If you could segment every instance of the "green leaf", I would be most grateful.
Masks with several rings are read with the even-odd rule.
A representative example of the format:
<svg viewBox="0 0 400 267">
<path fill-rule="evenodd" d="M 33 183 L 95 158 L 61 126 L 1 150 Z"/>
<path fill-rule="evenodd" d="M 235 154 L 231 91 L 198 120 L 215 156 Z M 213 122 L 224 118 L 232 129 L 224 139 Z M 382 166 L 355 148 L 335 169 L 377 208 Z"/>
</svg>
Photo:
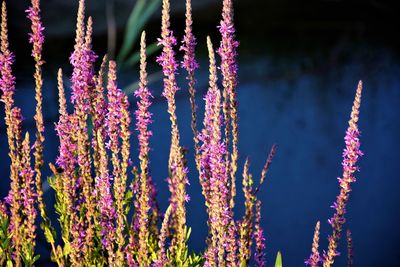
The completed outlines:
<svg viewBox="0 0 400 267">
<path fill-rule="evenodd" d="M 140 51 L 138 51 L 128 58 L 124 64 L 124 66 L 130 67 L 136 65 L 140 60 Z M 151 55 L 153 54 L 162 48 L 162 47 L 157 44 L 158 43 L 153 43 L 149 45 L 148 45 L 146 49 L 146 53 L 147 55 Z"/>
<path fill-rule="evenodd" d="M 185 229 L 186 231 L 186 241 L 188 241 L 190 237 L 192 231 L 191 227 L 189 227 Z"/>
<path fill-rule="evenodd" d="M 37 255 L 33 258 L 32 263 L 35 263 L 40 257 L 40 255 Z"/>
<path fill-rule="evenodd" d="M 124 40 L 119 54 L 117 58 L 117 61 L 121 61 L 125 59 L 129 52 L 134 42 L 135 35 L 129 32 L 135 27 L 135 26 L 137 22 L 140 12 L 141 13 L 145 6 L 146 2 L 146 0 L 138 0 L 135 5 L 130 14 L 125 30 Z"/>
<path fill-rule="evenodd" d="M 162 0 L 155 0 L 151 1 L 145 0 L 138 0 L 129 17 L 127 25 L 125 31 L 125 35 L 122 47 L 116 61 L 122 62 L 125 59 L 134 45 L 136 40 L 138 39 L 139 34 L 143 28 L 145 23 L 149 20 L 151 16 L 156 10 L 159 6 Z"/>
<path fill-rule="evenodd" d="M 5 266 L 9 267 L 13 267 L 13 264 L 11 260 L 8 260 L 7 263 L 7 265 Z"/>
<path fill-rule="evenodd" d="M 282 264 L 282 256 L 280 251 L 278 251 L 275 264 L 275 267 L 280 267 L 284 266 Z"/>
<path fill-rule="evenodd" d="M 65 257 L 69 255 L 72 251 L 72 250 L 71 246 L 69 242 L 66 242 L 64 245 L 63 250 L 63 254 Z"/>
<path fill-rule="evenodd" d="M 51 244 L 53 244 L 55 242 L 53 234 L 49 227 L 43 227 L 44 229 L 44 234 L 47 241 L 48 242 Z"/>
</svg>

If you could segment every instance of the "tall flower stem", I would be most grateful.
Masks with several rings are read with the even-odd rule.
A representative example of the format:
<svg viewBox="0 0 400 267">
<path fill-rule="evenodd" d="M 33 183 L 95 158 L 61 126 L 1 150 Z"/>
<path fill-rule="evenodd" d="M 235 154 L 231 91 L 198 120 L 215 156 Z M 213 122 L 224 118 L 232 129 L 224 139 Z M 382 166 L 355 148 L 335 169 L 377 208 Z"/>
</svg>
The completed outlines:
<svg viewBox="0 0 400 267">
<path fill-rule="evenodd" d="M 186 0 L 186 22 L 185 35 L 183 40 L 183 44 L 180 49 L 184 51 L 184 59 L 182 63 L 182 67 L 186 70 L 187 73 L 188 89 L 190 96 L 191 112 L 192 110 L 191 119 L 191 127 L 193 132 L 193 136 L 195 148 L 195 157 L 197 169 L 199 170 L 199 145 L 197 125 L 197 108 L 195 99 L 196 91 L 195 87 L 196 83 L 196 80 L 194 76 L 196 70 L 199 66 L 195 58 L 196 39 L 192 31 L 192 26 L 193 22 L 192 15 L 192 9 L 191 0 Z"/>
<path fill-rule="evenodd" d="M 8 37 L 7 18 L 7 11 L 5 1 L 2 2 L 1 27 L 1 43 L 0 66 L 1 75 L 0 80 L 0 87 L 2 91 L 1 101 L 5 104 L 5 121 L 7 128 L 7 135 L 9 150 L 9 155 L 11 162 L 11 172 L 10 174 L 12 183 L 18 179 L 17 162 L 17 148 L 14 140 L 16 136 L 13 130 L 13 123 L 18 123 L 12 120 L 12 110 L 14 103 L 15 82 L 15 78 L 12 73 L 12 66 L 14 62 L 14 57 L 12 53 L 9 49 Z"/>
<path fill-rule="evenodd" d="M 94 80 L 93 65 L 97 57 L 92 50 L 92 20 L 89 16 L 86 26 L 85 23 L 85 0 L 80 0 L 79 3 L 74 51 L 70 57 L 70 61 L 73 68 L 71 80 L 71 86 L 72 92 L 71 97 L 71 101 L 74 105 L 74 110 L 73 117 L 77 119 L 77 124 L 72 138 L 76 140 L 76 146 L 78 171 L 77 190 L 83 192 L 79 196 L 79 203 L 76 207 L 79 216 L 71 216 L 72 220 L 71 226 L 76 229 L 71 231 L 75 236 L 73 242 L 74 251 L 72 254 L 72 259 L 74 263 L 80 263 L 82 256 L 86 264 L 90 264 L 94 239 L 94 212 L 95 208 L 93 194 L 92 195 L 93 180 L 91 176 L 91 160 L 89 146 L 89 138 L 87 128 L 87 120 L 90 107 L 90 92 L 95 86 Z"/>
<path fill-rule="evenodd" d="M 346 235 L 347 243 L 347 247 L 348 265 L 346 266 L 350 267 L 353 267 L 353 241 L 352 234 L 350 230 L 347 230 Z"/>
<path fill-rule="evenodd" d="M 27 16 L 31 21 L 31 31 L 29 41 L 33 46 L 32 53 L 35 63 L 35 71 L 34 75 L 35 83 L 35 90 L 36 108 L 34 117 L 36 125 L 36 140 L 34 146 L 35 148 L 34 153 L 35 163 L 36 185 L 38 196 L 38 203 L 41 216 L 47 227 L 50 223 L 49 219 L 47 215 L 46 206 L 43 199 L 43 195 L 41 173 L 41 169 L 43 165 L 43 155 L 44 129 L 42 106 L 42 99 L 43 101 L 42 92 L 43 85 L 42 72 L 42 65 L 45 63 L 42 59 L 42 52 L 44 40 L 43 32 L 44 28 L 41 21 L 40 12 L 40 0 L 31 0 L 31 7 L 26 11 L 28 15 Z"/>
<path fill-rule="evenodd" d="M 170 28 L 170 4 L 169 0 L 163 0 L 162 19 L 162 27 L 161 38 L 158 43 L 164 47 L 162 53 L 156 60 L 162 67 L 164 75 L 164 88 L 163 95 L 167 101 L 171 124 L 171 144 L 169 160 L 169 170 L 170 174 L 169 181 L 169 186 L 171 194 L 171 203 L 175 212 L 171 219 L 173 227 L 176 232 L 172 243 L 171 252 L 175 253 L 175 251 L 182 249 L 185 243 L 186 235 L 185 236 L 186 213 L 185 202 L 187 198 L 186 196 L 187 172 L 184 161 L 183 149 L 180 145 L 180 137 L 176 113 L 176 106 L 175 95 L 178 89 L 176 81 L 176 72 L 178 65 L 175 58 L 175 53 L 173 49 L 177 42 Z"/>
<path fill-rule="evenodd" d="M 254 255 L 255 265 L 257 267 L 262 267 L 266 266 L 265 257 L 265 251 L 264 251 L 266 247 L 265 242 L 265 237 L 264 232 L 261 226 L 261 201 L 257 199 L 256 203 L 256 207 L 255 226 L 254 234 L 255 244 L 255 251 Z"/>
<path fill-rule="evenodd" d="M 239 242 L 239 263 L 247 265 L 250 259 L 251 253 L 252 240 L 253 218 L 254 211 L 255 197 L 254 192 L 252 187 L 253 183 L 252 175 L 249 172 L 249 160 L 247 159 L 244 166 L 243 173 L 243 191 L 245 199 L 245 213 L 242 220 L 239 225 L 239 233 L 240 237 Z"/>
<path fill-rule="evenodd" d="M 107 132 L 109 139 L 107 145 L 111 152 L 111 160 L 113 168 L 114 192 L 116 211 L 117 216 L 116 219 L 117 226 L 116 227 L 116 240 L 117 244 L 116 257 L 116 263 L 121 265 L 124 260 L 124 252 L 123 248 L 125 243 L 125 227 L 126 217 L 124 211 L 124 197 L 126 189 L 125 186 L 126 179 L 123 175 L 124 163 L 120 156 L 122 150 L 120 142 L 120 137 L 122 137 L 121 121 L 128 111 L 128 107 L 127 98 L 118 87 L 117 82 L 117 67 L 115 61 L 110 61 L 109 66 L 107 91 L 108 103 L 108 112 L 106 118 Z"/>
<path fill-rule="evenodd" d="M 22 235 L 24 238 L 22 252 L 26 265 L 33 264 L 34 255 L 36 240 L 35 242 L 36 234 L 36 228 L 35 221 L 37 213 L 35 207 L 36 197 L 37 195 L 35 191 L 33 178 L 34 172 L 31 166 L 31 158 L 30 154 L 31 150 L 30 146 L 29 133 L 26 133 L 25 137 L 22 143 L 21 152 L 21 168 L 20 175 L 22 179 L 22 187 L 20 191 L 21 196 L 23 205 L 22 214 L 24 218 L 23 223 L 23 228 Z"/>
<path fill-rule="evenodd" d="M 237 55 L 237 49 L 239 42 L 235 40 L 235 30 L 233 20 L 233 5 L 232 0 L 223 0 L 223 6 L 222 19 L 219 28 L 222 38 L 218 52 L 221 58 L 221 69 L 223 78 L 222 83 L 224 88 L 223 93 L 224 100 L 223 105 L 225 129 L 225 143 L 227 148 L 226 159 L 227 170 L 230 174 L 230 206 L 232 210 L 234 206 L 234 198 L 236 194 L 236 177 L 238 154 L 238 150 L 237 146 L 238 142 L 238 127 L 237 104 L 236 88 L 237 86 L 237 72 L 238 68 L 236 59 Z M 232 136 L 232 153 L 229 153 L 230 142 L 231 134 Z"/>
<path fill-rule="evenodd" d="M 149 218 L 148 214 L 150 207 L 149 202 L 150 198 L 149 185 L 149 181 L 148 177 L 149 173 L 149 153 L 150 149 L 149 144 L 149 139 L 152 134 L 152 132 L 148 130 L 148 126 L 151 121 L 151 114 L 149 111 L 152 95 L 147 87 L 148 81 L 147 82 L 146 59 L 146 35 L 143 31 L 141 38 L 141 45 L 140 76 L 139 89 L 135 92 L 135 96 L 139 99 L 138 104 L 138 108 L 136 112 L 136 128 L 138 132 L 139 145 L 140 175 L 140 194 L 139 192 L 140 199 L 138 200 L 139 206 L 138 216 L 139 228 L 139 246 L 138 261 L 140 266 L 149 266 L 149 259 L 148 255 L 149 251 L 148 244 L 149 233 L 148 229 L 149 225 L 148 218 Z"/>
<path fill-rule="evenodd" d="M 1 23 L 1 43 L 0 66 L 0 71 L 1 75 L 0 80 L 0 87 L 2 91 L 1 101 L 5 104 L 5 121 L 7 128 L 7 135 L 9 150 L 9 155 L 11 162 L 10 170 L 11 188 L 10 192 L 6 200 L 10 207 L 10 219 L 8 232 L 10 232 L 13 257 L 16 266 L 21 266 L 20 256 L 22 248 L 22 241 L 19 232 L 21 228 L 22 219 L 20 215 L 21 204 L 20 201 L 20 182 L 19 178 L 20 162 L 19 152 L 21 148 L 21 109 L 14 107 L 15 78 L 12 73 L 12 65 L 14 61 L 14 57 L 12 53 L 9 49 L 7 21 L 7 11 L 5 1 L 2 2 Z"/>
<path fill-rule="evenodd" d="M 114 251 L 115 247 L 114 243 L 116 236 L 116 231 L 114 223 L 116 216 L 116 212 L 114 206 L 113 199 L 110 188 L 111 188 L 110 177 L 108 169 L 108 159 L 107 154 L 104 143 L 103 136 L 99 130 L 96 135 L 97 143 L 98 144 L 99 162 L 98 170 L 99 176 L 96 177 L 96 184 L 97 198 L 99 205 L 98 205 L 100 216 L 101 231 L 100 232 L 101 239 L 101 243 L 107 252 L 108 256 L 108 262 L 109 266 L 115 266 L 115 260 L 116 256 Z"/>
<path fill-rule="evenodd" d="M 205 194 L 207 209 L 209 216 L 209 225 L 210 237 L 208 241 L 208 247 L 205 254 L 206 266 L 218 266 L 215 264 L 223 265 L 225 261 L 226 238 L 228 226 L 231 219 L 229 209 L 228 173 L 227 174 L 224 158 L 226 151 L 221 135 L 221 93 L 217 85 L 217 71 L 214 50 L 209 36 L 207 42 L 210 64 L 210 69 L 209 88 L 205 97 L 205 104 L 204 127 L 198 139 L 202 142 L 200 149 L 200 182 L 203 188 L 203 194 Z"/>
<path fill-rule="evenodd" d="M 319 245 L 320 227 L 320 222 L 318 221 L 315 227 L 313 239 L 312 248 L 312 252 L 309 258 L 305 261 L 306 265 L 308 265 L 312 267 L 318 267 L 320 262 L 321 262 L 321 258 L 319 252 Z"/>
<path fill-rule="evenodd" d="M 105 72 L 107 65 L 107 56 L 104 56 L 97 77 L 95 77 L 96 85 L 95 83 L 95 88 L 92 92 L 91 96 L 91 100 L 92 108 L 91 106 L 92 122 L 93 126 L 92 133 L 94 137 L 100 134 L 103 141 L 106 137 L 105 120 L 106 115 L 107 111 L 107 105 L 104 94 L 104 80 Z M 98 138 L 93 138 L 92 142 L 93 150 L 93 161 L 95 169 L 96 175 L 99 176 L 100 160 L 100 154 L 99 147 Z"/>
<path fill-rule="evenodd" d="M 361 101 L 362 87 L 362 82 L 360 81 L 358 85 L 349 122 L 349 126 L 346 132 L 345 141 L 346 146 L 343 153 L 343 160 L 342 164 L 343 168 L 343 173 L 342 177 L 338 178 L 340 186 L 340 193 L 337 197 L 336 201 L 332 207 L 336 210 L 332 218 L 327 221 L 331 224 L 333 230 L 332 235 L 328 237 L 329 244 L 327 253 L 324 255 L 323 266 L 325 267 L 329 267 L 334 263 L 334 259 L 338 254 L 337 249 L 340 238 L 341 237 L 342 227 L 345 222 L 346 205 L 349 199 L 349 195 L 351 190 L 351 183 L 355 182 L 356 180 L 354 173 L 359 170 L 356 164 L 359 158 L 363 154 L 360 150 L 360 142 L 359 138 L 360 134 L 357 123 L 359 118 L 359 113 Z"/>
</svg>

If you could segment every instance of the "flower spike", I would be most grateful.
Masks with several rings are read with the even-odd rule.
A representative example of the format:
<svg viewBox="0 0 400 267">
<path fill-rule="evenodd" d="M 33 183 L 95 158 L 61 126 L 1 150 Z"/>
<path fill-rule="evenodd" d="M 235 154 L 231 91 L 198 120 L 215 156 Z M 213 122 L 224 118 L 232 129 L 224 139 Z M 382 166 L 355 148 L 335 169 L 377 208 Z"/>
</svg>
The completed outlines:
<svg viewBox="0 0 400 267">
<path fill-rule="evenodd" d="M 141 266 L 148 266 L 149 262 L 148 253 L 148 246 L 147 242 L 149 235 L 148 213 L 150 208 L 149 203 L 150 198 L 149 185 L 148 161 L 150 148 L 149 147 L 149 139 L 152 134 L 152 132 L 148 130 L 149 123 L 151 122 L 151 114 L 149 110 L 152 96 L 147 87 L 146 56 L 146 35 L 143 31 L 141 38 L 141 53 L 140 76 L 139 89 L 135 91 L 135 96 L 139 99 L 137 112 L 135 112 L 137 121 L 136 128 L 139 133 L 139 146 L 140 150 L 139 155 L 141 171 L 140 178 L 140 193 L 138 217 L 139 225 L 139 249 L 138 260 Z"/>
<path fill-rule="evenodd" d="M 345 141 L 346 146 L 343 153 L 343 159 L 342 163 L 343 169 L 343 177 L 338 178 L 340 186 L 340 193 L 337 197 L 336 201 L 332 207 L 336 210 L 332 218 L 327 221 L 331 224 L 333 230 L 332 235 L 328 237 L 329 244 L 327 253 L 324 255 L 323 266 L 326 267 L 330 267 L 334 262 L 334 257 L 338 255 L 337 247 L 341 236 L 342 227 L 345 222 L 346 205 L 349 199 L 349 195 L 351 190 L 351 183 L 355 182 L 356 180 L 354 173 L 360 169 L 356 165 L 358 160 L 363 154 L 360 149 L 360 142 L 359 138 L 360 134 L 357 123 L 359 118 L 359 111 L 361 102 L 362 86 L 361 80 L 358 85 L 349 122 L 349 126 L 346 132 Z"/>
<path fill-rule="evenodd" d="M 194 74 L 195 70 L 199 68 L 199 66 L 195 58 L 196 39 L 192 31 L 192 26 L 193 22 L 192 17 L 192 9 L 191 0 L 186 0 L 186 22 L 185 35 L 180 50 L 184 51 L 184 59 L 182 63 L 182 67 L 186 70 L 187 74 L 188 85 L 189 89 L 191 109 L 192 111 L 191 126 L 193 133 L 193 138 L 195 146 L 195 156 L 197 169 L 199 170 L 199 145 L 197 125 L 197 108 L 195 99 L 196 91 L 195 87 L 196 81 Z"/>
<path fill-rule="evenodd" d="M 261 226 L 261 201 L 257 200 L 256 203 L 256 213 L 255 226 L 254 237 L 256 246 L 254 255 L 255 265 L 257 267 L 262 267 L 266 266 L 265 257 L 266 256 L 265 251 L 266 246 L 265 243 L 265 239 L 264 232 Z"/>
<path fill-rule="evenodd" d="M 233 22 L 233 5 L 231 0 L 223 0 L 223 10 L 222 19 L 220 23 L 219 30 L 222 38 L 218 52 L 221 58 L 221 69 L 223 78 L 222 82 L 223 86 L 223 95 L 224 99 L 223 106 L 225 130 L 225 144 L 227 148 L 226 159 L 226 167 L 230 175 L 230 208 L 233 209 L 234 205 L 234 198 L 236 194 L 236 177 L 238 154 L 238 127 L 237 104 L 236 88 L 238 83 L 237 76 L 238 67 L 236 58 L 237 56 L 237 48 L 239 44 L 235 37 L 235 30 Z M 232 153 L 229 153 L 229 148 L 231 140 L 232 135 Z"/>
<path fill-rule="evenodd" d="M 176 39 L 170 29 L 170 4 L 169 0 L 163 0 L 162 15 L 162 28 L 161 37 L 158 44 L 163 46 L 163 51 L 156 61 L 162 66 L 164 77 L 164 86 L 163 95 L 167 101 L 171 124 L 171 146 L 168 166 L 170 175 L 168 179 L 169 187 L 171 194 L 170 201 L 174 210 L 171 217 L 171 226 L 176 232 L 171 248 L 173 254 L 179 250 L 183 250 L 186 243 L 185 225 L 186 223 L 186 212 L 185 203 L 188 198 L 186 194 L 186 185 L 188 182 L 187 173 L 188 171 L 185 165 L 184 154 L 183 149 L 180 145 L 180 135 L 178 127 L 178 122 L 176 112 L 176 106 L 175 95 L 178 90 L 176 79 L 176 72 L 178 65 L 175 56 L 174 47 L 177 43 Z"/>
<path fill-rule="evenodd" d="M 320 222 L 318 221 L 315 227 L 314 235 L 313 239 L 312 248 L 312 252 L 309 258 L 305 262 L 305 264 L 310 266 L 313 267 L 318 267 L 320 262 L 321 262 L 321 259 L 318 248 L 319 248 L 319 244 L 320 228 Z"/>
</svg>

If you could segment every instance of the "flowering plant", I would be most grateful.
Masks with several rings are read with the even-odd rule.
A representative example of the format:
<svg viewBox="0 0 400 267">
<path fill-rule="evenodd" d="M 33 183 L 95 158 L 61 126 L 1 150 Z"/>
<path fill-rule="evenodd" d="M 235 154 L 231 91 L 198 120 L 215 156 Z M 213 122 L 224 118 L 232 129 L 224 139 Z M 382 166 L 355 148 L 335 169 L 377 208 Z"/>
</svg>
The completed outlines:
<svg viewBox="0 0 400 267">
<path fill-rule="evenodd" d="M 58 73 L 59 119 L 55 127 L 60 141 L 58 154 L 55 164 L 49 163 L 53 176 L 49 181 L 56 195 L 55 207 L 61 230 L 58 238 L 49 218 L 43 196 L 42 179 L 44 136 L 42 105 L 43 27 L 40 15 L 40 0 L 32 0 L 27 16 L 32 23 L 28 41 L 33 45 L 32 54 L 35 63 L 36 135 L 33 144 L 28 133 L 23 134 L 21 109 L 14 104 L 15 78 L 12 73 L 13 55 L 9 49 L 8 40 L 6 3 L 2 2 L 0 71 L 1 100 L 4 104 L 9 149 L 11 190 L 5 200 L 0 202 L 0 264 L 8 266 L 33 266 L 39 257 L 35 253 L 38 213 L 42 219 L 41 227 L 51 248 L 51 259 L 59 266 L 248 266 L 252 259 L 255 266 L 265 266 L 265 237 L 261 222 L 261 202 L 257 196 L 270 168 L 277 146 L 272 147 L 257 186 L 251 174 L 249 160 L 244 163 L 242 186 L 245 198 L 245 215 L 238 220 L 234 214 L 238 157 L 238 122 L 236 89 L 238 81 L 237 49 L 239 44 L 235 36 L 232 1 L 224 0 L 220 27 L 221 41 L 217 50 L 220 60 L 218 66 L 211 38 L 207 38 L 209 57 L 209 87 L 205 97 L 205 113 L 202 129 L 198 131 L 195 72 L 199 65 L 195 58 L 196 40 L 192 32 L 191 0 L 186 0 L 186 30 L 180 49 L 185 55 L 180 65 L 174 52 L 178 42 L 170 26 L 170 2 L 163 0 L 161 36 L 158 41 L 163 53 L 156 59 L 163 71 L 164 96 L 167 102 L 171 125 L 171 144 L 168 165 L 169 176 L 167 180 L 171 196 L 167 210 L 163 213 L 157 205 L 157 191 L 150 173 L 149 159 L 152 115 L 149 110 L 153 97 L 148 85 L 146 55 L 146 33 L 141 34 L 140 73 L 139 87 L 134 94 L 138 102 L 134 116 L 139 148 L 139 167 L 132 166 L 130 148 L 132 118 L 127 95 L 118 87 L 116 63 L 104 56 L 99 72 L 95 71 L 94 65 L 98 57 L 92 50 L 92 18 L 85 18 L 85 1 L 80 0 L 74 49 L 69 60 L 73 68 L 71 78 L 71 103 L 74 109 L 68 112 L 61 68 Z M 186 69 L 188 91 L 190 95 L 195 160 L 208 217 L 208 233 L 204 253 L 191 253 L 187 243 L 191 231 L 186 222 L 186 212 L 188 173 L 185 150 L 181 145 L 176 109 L 175 94 L 179 90 L 176 78 L 178 68 Z M 360 152 L 359 131 L 357 125 L 362 87 L 359 83 L 345 139 L 346 147 L 343 154 L 343 176 L 339 179 L 341 190 L 333 206 L 335 213 L 329 221 L 333 229 L 327 252 L 320 256 L 318 247 L 320 223 L 316 225 L 311 257 L 305 262 L 312 266 L 331 266 L 338 254 L 337 248 L 345 218 L 345 210 L 355 173 L 358 169 L 356 165 Z M 222 88 L 218 84 L 218 69 L 222 73 Z M 349 231 L 349 262 L 351 263 L 351 235 Z M 275 266 L 283 265 L 279 252 Z"/>
</svg>

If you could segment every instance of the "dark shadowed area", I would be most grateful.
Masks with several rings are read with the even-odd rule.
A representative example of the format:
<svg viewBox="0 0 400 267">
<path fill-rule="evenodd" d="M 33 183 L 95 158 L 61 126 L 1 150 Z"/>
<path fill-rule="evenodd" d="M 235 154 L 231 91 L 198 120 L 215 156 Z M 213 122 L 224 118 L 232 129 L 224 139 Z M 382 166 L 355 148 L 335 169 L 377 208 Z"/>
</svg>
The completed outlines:
<svg viewBox="0 0 400 267">
<path fill-rule="evenodd" d="M 321 248 L 326 250 L 331 227 L 327 222 L 334 212 L 330 207 L 339 192 L 337 178 L 342 174 L 341 159 L 345 134 L 357 83 L 363 79 L 364 88 L 359 125 L 361 132 L 361 148 L 364 153 L 350 199 L 345 227 L 353 232 L 354 266 L 400 266 L 400 228 L 396 225 L 400 218 L 400 183 L 398 179 L 400 154 L 400 66 L 398 30 L 398 10 L 390 1 L 369 0 L 359 1 L 325 0 L 300 1 L 278 0 L 235 1 L 235 20 L 239 41 L 239 153 L 240 175 L 246 156 L 250 159 L 252 172 L 257 182 L 263 165 L 272 144 L 278 144 L 277 154 L 259 197 L 262 201 L 262 221 L 267 241 L 267 265 L 272 267 L 278 249 L 283 253 L 283 266 L 301 266 L 310 253 L 315 222 L 321 220 Z M 77 1 L 52 0 L 43 2 L 42 11 L 47 37 L 44 49 L 44 114 L 46 126 L 45 163 L 55 162 L 59 141 L 53 126 L 58 119 L 56 71 L 60 66 L 68 76 L 72 73 L 68 62 L 73 46 Z M 30 2 L 26 1 L 8 1 L 11 49 L 16 55 L 15 74 L 17 78 L 16 103 L 23 109 L 24 127 L 34 135 L 34 95 L 33 64 L 28 43 L 29 22 L 24 13 Z M 177 110 L 183 145 L 189 149 L 190 185 L 188 189 L 191 199 L 188 205 L 188 225 L 194 229 L 188 245 L 199 252 L 204 248 L 207 229 L 204 202 L 194 165 L 192 134 L 190 127 L 190 108 L 184 70 L 180 70 L 179 84 L 182 90 L 177 94 Z M 166 182 L 170 131 L 166 100 L 161 95 L 161 80 L 149 85 L 155 96 L 152 111 L 154 116 L 151 158 L 151 175 L 158 185 L 160 208 L 165 211 L 169 194 Z M 198 59 L 202 65 L 197 74 L 198 103 L 200 120 L 204 109 L 203 97 L 207 89 L 208 77 L 208 62 L 205 43 L 206 36 L 210 35 L 216 47 L 219 43 L 218 26 L 222 1 L 214 0 L 194 0 L 194 31 L 198 40 Z M 87 0 L 87 13 L 94 17 L 94 49 L 101 58 L 107 51 L 107 7 L 113 6 L 117 36 L 116 47 L 120 47 L 126 21 L 134 0 L 115 0 L 113 4 L 105 1 Z M 0 170 L 3 175 L 0 190 L 0 197 L 6 196 L 9 189 L 9 162 L 4 120 L 0 120 L 0 150 L 2 154 Z M 172 27 L 179 38 L 183 37 L 184 21 L 184 0 L 172 1 Z M 119 86 L 123 88 L 137 80 L 139 69 L 135 68 L 120 70 Z M 149 42 L 154 42 L 160 33 L 160 11 L 146 27 Z M 50 266 L 48 246 L 40 233 L 37 251 L 41 254 L 38 266 Z M 342 239 L 336 266 L 347 266 L 346 241 Z M 54 198 L 52 189 L 45 183 L 45 197 L 52 215 Z M 243 213 L 243 193 L 238 191 L 236 214 L 238 219 Z M 132 157 L 137 165 L 137 142 L 132 138 Z M 151 72 L 158 72 L 161 67 L 150 63 Z M 130 94 L 131 110 L 135 110 L 135 98 Z M 44 171 L 46 175 L 51 175 L 46 163 Z M 0 118 L 4 117 L 3 105 L 0 107 Z M 57 218 L 53 215 L 53 223 L 58 227 Z M 241 179 L 239 174 L 237 185 L 240 190 Z"/>
</svg>

